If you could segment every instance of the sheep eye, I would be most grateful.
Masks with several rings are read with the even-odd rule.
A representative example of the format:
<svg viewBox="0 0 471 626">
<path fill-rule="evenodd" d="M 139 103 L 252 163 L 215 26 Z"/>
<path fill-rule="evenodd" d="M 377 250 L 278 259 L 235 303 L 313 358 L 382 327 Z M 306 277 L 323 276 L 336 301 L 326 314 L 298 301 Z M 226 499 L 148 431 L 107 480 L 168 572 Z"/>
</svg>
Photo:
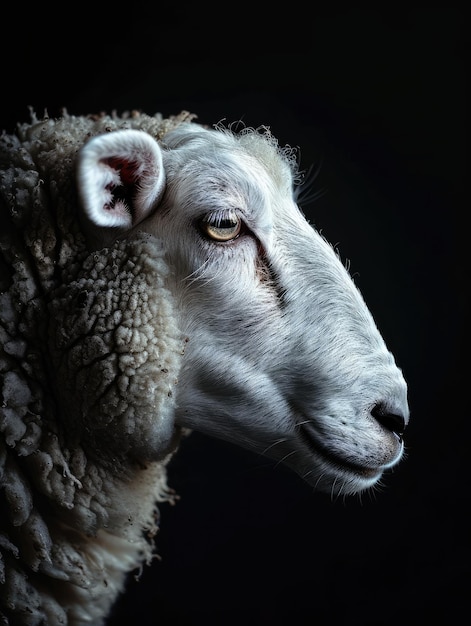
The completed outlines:
<svg viewBox="0 0 471 626">
<path fill-rule="evenodd" d="M 229 213 L 219 213 L 211 214 L 203 218 L 201 225 L 201 229 L 206 236 L 216 241 L 224 242 L 226 241 L 230 241 L 238 237 L 242 228 L 242 221 L 235 213 L 231 212 Z"/>
</svg>

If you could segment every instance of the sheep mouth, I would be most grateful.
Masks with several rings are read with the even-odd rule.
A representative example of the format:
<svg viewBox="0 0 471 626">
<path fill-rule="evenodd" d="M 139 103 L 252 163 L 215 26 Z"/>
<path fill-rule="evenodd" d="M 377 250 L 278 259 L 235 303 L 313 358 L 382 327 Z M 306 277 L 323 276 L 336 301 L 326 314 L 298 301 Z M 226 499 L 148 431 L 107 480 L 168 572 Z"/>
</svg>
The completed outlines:
<svg viewBox="0 0 471 626">
<path fill-rule="evenodd" d="M 380 466 L 373 467 L 348 460 L 329 450 L 321 443 L 305 425 L 300 425 L 299 430 L 302 440 L 312 454 L 324 462 L 336 471 L 346 471 L 359 477 L 370 480 L 378 478 L 382 474 L 383 468 Z"/>
</svg>

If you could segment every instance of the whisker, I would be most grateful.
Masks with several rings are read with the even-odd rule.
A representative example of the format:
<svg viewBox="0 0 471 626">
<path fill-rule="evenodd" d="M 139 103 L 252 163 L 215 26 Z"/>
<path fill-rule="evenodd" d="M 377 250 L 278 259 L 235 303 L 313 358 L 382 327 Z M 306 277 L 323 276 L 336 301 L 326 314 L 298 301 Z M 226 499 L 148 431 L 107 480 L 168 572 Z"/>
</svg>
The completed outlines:
<svg viewBox="0 0 471 626">
<path fill-rule="evenodd" d="M 266 453 L 277 445 L 278 445 L 288 440 L 286 438 L 282 438 L 277 440 L 265 448 L 262 454 L 266 454 Z"/>
<path fill-rule="evenodd" d="M 287 458 L 288 458 L 294 454 L 298 453 L 297 452 L 297 450 L 294 450 L 288 453 L 278 461 L 277 465 L 279 465 L 285 462 Z"/>
</svg>

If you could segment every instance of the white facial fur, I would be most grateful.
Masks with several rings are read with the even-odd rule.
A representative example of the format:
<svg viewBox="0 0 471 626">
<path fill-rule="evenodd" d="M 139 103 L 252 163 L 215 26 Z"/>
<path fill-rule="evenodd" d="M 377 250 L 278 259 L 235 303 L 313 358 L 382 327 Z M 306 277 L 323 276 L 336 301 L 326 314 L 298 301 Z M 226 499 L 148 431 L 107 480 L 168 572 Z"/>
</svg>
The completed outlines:
<svg viewBox="0 0 471 626">
<path fill-rule="evenodd" d="M 270 134 L 247 130 L 237 135 L 226 129 L 209 130 L 194 124 L 182 125 L 165 136 L 161 149 L 151 137 L 135 130 L 109 134 L 125 152 L 128 139 L 132 154 L 144 135 L 145 155 L 158 154 L 155 163 L 147 168 L 158 181 L 159 193 L 133 211 L 133 229 L 123 222 L 118 238 L 122 239 L 144 232 L 164 243 L 166 261 L 171 269 L 166 285 L 175 298 L 179 329 L 189 339 L 177 387 L 175 424 L 227 440 L 287 464 L 313 486 L 336 493 L 351 494 L 373 486 L 385 470 L 398 462 L 403 454 L 402 433 L 408 421 L 407 386 L 357 289 L 333 248 L 308 223 L 297 206 L 294 191 L 296 172 L 293 153 L 279 148 Z M 242 230 L 234 240 L 216 241 L 205 234 L 203 225 L 208 216 L 217 214 L 224 219 L 241 218 Z M 149 176 L 140 184 L 149 190 Z M 97 221 L 90 209 L 87 219 Z"/>
</svg>

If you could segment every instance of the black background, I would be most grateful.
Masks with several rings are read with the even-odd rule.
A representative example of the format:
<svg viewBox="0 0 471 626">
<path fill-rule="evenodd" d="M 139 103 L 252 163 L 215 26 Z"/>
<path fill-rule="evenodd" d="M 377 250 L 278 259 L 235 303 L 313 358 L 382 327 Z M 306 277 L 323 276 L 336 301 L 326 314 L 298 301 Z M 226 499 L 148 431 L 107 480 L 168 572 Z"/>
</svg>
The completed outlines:
<svg viewBox="0 0 471 626">
<path fill-rule="evenodd" d="M 176 506 L 161 505 L 161 529 L 156 539 L 161 558 L 145 569 L 139 582 L 130 579 L 128 591 L 118 602 L 108 626 L 135 625 L 328 625 L 456 624 L 465 622 L 470 584 L 468 442 L 470 407 L 464 316 L 468 284 L 467 218 L 469 199 L 464 197 L 465 121 L 464 14 L 455 7 L 350 9 L 291 3 L 277 9 L 238 4 L 223 7 L 176 3 L 174 7 L 134 2 L 121 8 L 98 5 L 3 9 L 1 56 L 2 60 L 1 127 L 12 132 L 16 121 L 29 120 L 28 106 L 56 117 L 64 106 L 72 114 L 134 110 L 167 115 L 190 109 L 202 123 L 240 120 L 249 126 L 268 125 L 281 142 L 300 147 L 302 167 L 321 166 L 313 188 L 326 193 L 303 207 L 311 222 L 350 260 L 355 279 L 410 386 L 411 423 L 406 437 L 407 459 L 385 478 L 383 487 L 372 495 L 336 501 L 313 491 L 291 472 L 228 444 L 192 434 L 171 464 L 170 482 L 182 497 Z"/>
</svg>

